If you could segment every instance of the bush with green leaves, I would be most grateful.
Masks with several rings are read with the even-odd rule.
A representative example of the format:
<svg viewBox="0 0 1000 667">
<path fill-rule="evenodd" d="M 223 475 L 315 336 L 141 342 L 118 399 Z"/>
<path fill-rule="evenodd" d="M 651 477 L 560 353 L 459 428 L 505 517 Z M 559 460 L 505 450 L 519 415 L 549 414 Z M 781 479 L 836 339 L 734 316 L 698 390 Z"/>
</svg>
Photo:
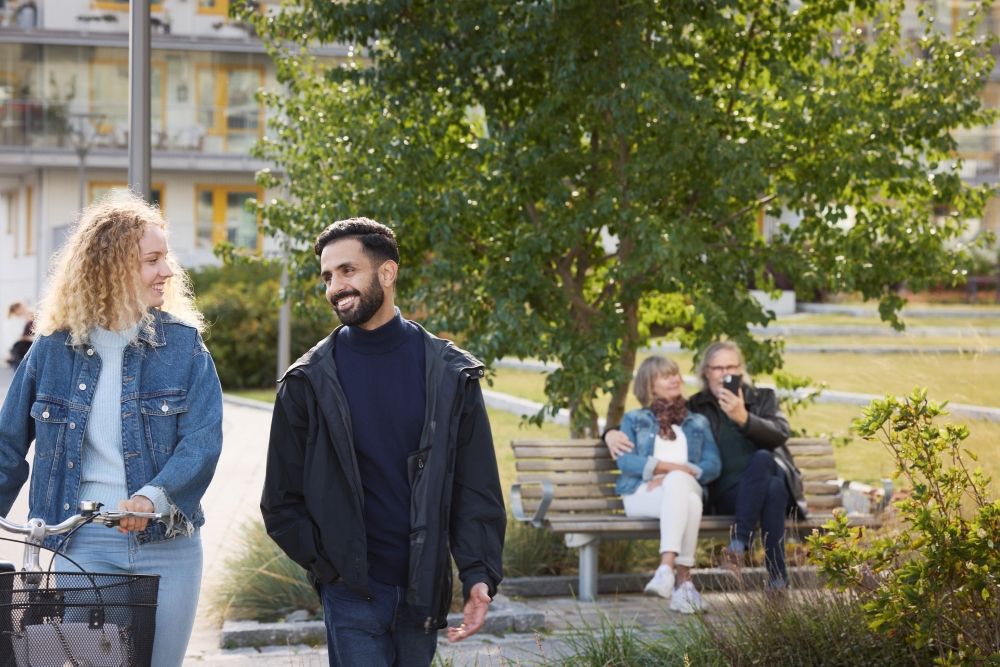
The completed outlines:
<svg viewBox="0 0 1000 667">
<path fill-rule="evenodd" d="M 213 356 L 223 387 L 227 389 L 270 387 L 276 382 L 280 284 L 278 267 L 265 263 L 244 260 L 218 267 L 207 267 L 191 272 L 199 307 L 209 324 L 205 342 Z M 295 312 L 292 319 L 291 334 L 291 361 L 295 359 L 331 331 L 335 320 L 324 305 L 321 297 L 317 295 L 315 312 Z"/>
<path fill-rule="evenodd" d="M 947 413 L 943 406 L 927 400 L 926 390 L 917 390 L 904 399 L 889 398 L 873 401 L 853 427 L 863 439 L 881 442 L 894 457 L 898 473 L 911 493 L 893 505 L 901 523 L 898 533 L 869 537 L 861 529 L 848 527 L 847 517 L 839 515 L 825 525 L 825 532 L 810 536 L 811 559 L 835 586 L 864 595 L 867 622 L 872 629 L 887 637 L 903 637 L 915 656 L 931 653 L 938 664 L 1000 664 L 1000 502 L 990 488 L 990 480 L 979 470 L 971 470 L 966 459 L 974 461 L 976 456 L 961 447 L 969 432 L 965 425 L 937 424 L 936 420 Z"/>
</svg>

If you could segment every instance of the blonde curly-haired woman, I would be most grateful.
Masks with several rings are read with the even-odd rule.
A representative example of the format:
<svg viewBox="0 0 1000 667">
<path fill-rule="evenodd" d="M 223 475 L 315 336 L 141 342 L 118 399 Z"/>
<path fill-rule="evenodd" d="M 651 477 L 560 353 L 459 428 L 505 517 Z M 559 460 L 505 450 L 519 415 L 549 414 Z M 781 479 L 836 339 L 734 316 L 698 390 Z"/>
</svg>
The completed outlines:
<svg viewBox="0 0 1000 667">
<path fill-rule="evenodd" d="M 195 616 L 202 571 L 202 550 L 199 531 L 204 519 L 199 502 L 212 477 L 221 449 L 222 392 L 215 367 L 200 335 L 204 322 L 195 308 L 186 274 L 177 264 L 167 245 L 166 222 L 160 212 L 132 194 L 102 201 L 87 208 L 54 262 L 54 269 L 36 321 L 38 337 L 16 373 L 0 413 L 0 513 L 6 515 L 30 472 L 25 456 L 32 441 L 36 443 L 29 495 L 30 515 L 54 524 L 76 513 L 80 500 L 96 500 L 108 507 L 165 514 L 159 523 L 131 517 L 116 531 L 89 524 L 73 536 L 64 552 L 87 571 L 160 575 L 153 666 L 181 665 Z"/>
</svg>

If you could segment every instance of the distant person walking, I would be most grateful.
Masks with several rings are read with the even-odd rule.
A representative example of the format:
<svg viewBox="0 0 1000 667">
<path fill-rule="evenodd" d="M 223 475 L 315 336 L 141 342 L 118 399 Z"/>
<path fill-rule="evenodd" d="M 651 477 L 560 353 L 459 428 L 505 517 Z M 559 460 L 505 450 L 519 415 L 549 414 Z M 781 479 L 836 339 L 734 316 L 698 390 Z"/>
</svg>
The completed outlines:
<svg viewBox="0 0 1000 667">
<path fill-rule="evenodd" d="M 16 369 L 27 354 L 34 339 L 34 313 L 22 302 L 19 301 L 14 303 L 9 307 L 8 314 L 8 318 L 13 317 L 23 318 L 25 322 L 21 335 L 17 341 L 12 345 L 8 359 L 8 363 L 12 368 Z"/>
<path fill-rule="evenodd" d="M 449 640 L 457 642 L 480 630 L 500 580 L 506 517 L 490 428 L 480 385 L 484 366 L 471 355 L 401 316 L 393 302 L 400 258 L 395 236 L 389 228 L 364 217 L 335 222 L 320 234 L 315 245 L 327 298 L 343 324 L 293 364 L 281 379 L 273 415 L 261 509 L 269 536 L 310 574 L 324 605 L 330 666 L 427 666 L 434 660 L 438 629 L 445 627 L 452 594 L 452 556 L 457 566 L 465 600 L 463 624 L 448 629 Z"/>
<path fill-rule="evenodd" d="M 164 520 L 154 523 L 135 517 L 123 521 L 118 532 L 93 524 L 85 526 L 68 541 L 65 553 L 88 572 L 160 575 L 152 665 L 158 667 L 181 666 L 193 626 L 202 574 L 202 548 L 199 531 L 204 519 L 200 501 L 214 473 L 222 442 L 222 400 L 217 371 L 199 333 L 204 323 L 193 302 L 186 276 L 167 248 L 166 223 L 159 211 L 135 196 L 96 203 L 85 210 L 55 261 L 55 269 L 39 311 L 37 340 L 15 374 L 0 412 L 0 514 L 6 516 L 29 475 L 27 452 L 34 441 L 28 514 L 55 525 L 77 512 L 80 500 L 95 500 L 110 508 L 164 514 Z M 76 568 L 57 558 L 57 569 L 76 572 Z"/>
</svg>

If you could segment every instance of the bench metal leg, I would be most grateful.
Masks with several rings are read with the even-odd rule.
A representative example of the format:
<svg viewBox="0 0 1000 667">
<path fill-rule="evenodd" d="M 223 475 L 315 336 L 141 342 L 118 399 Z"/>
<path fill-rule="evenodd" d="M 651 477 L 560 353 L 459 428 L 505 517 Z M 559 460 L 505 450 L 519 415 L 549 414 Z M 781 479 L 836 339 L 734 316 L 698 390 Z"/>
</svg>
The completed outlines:
<svg viewBox="0 0 1000 667">
<path fill-rule="evenodd" d="M 579 548 L 579 579 L 577 595 L 579 600 L 588 602 L 596 600 L 598 589 L 598 552 L 599 538 L 592 534 L 568 534 L 565 539 L 566 545 L 571 548 Z"/>
</svg>

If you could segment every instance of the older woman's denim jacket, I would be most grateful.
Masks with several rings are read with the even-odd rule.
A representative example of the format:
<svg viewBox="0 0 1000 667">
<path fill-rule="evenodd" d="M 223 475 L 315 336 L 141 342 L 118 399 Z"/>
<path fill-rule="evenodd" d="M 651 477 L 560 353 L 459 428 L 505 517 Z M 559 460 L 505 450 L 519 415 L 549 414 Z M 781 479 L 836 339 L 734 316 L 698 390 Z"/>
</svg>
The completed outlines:
<svg viewBox="0 0 1000 667">
<path fill-rule="evenodd" d="M 191 533 L 205 522 L 200 501 L 213 475 L 221 451 L 222 435 L 221 389 L 214 363 L 196 329 L 163 312 L 155 310 L 153 322 L 139 331 L 136 343 L 125 347 L 122 362 L 122 444 L 129 497 L 147 484 L 162 489 L 170 506 L 170 516 L 137 534 L 142 543 Z M 54 525 L 79 511 L 82 449 L 88 416 L 101 367 L 100 357 L 90 345 L 71 346 L 68 331 L 39 337 L 16 372 L 0 413 L 0 513 L 6 516 L 30 472 L 26 457 L 31 441 L 35 440 L 34 468 L 30 473 L 29 514 Z"/>
<path fill-rule="evenodd" d="M 659 430 L 658 420 L 647 407 L 625 413 L 620 429 L 635 446 L 633 450 L 618 457 L 617 463 L 621 473 L 616 483 L 616 490 L 619 495 L 630 495 L 643 483 L 653 478 L 657 460 L 653 456 L 656 435 Z M 681 425 L 687 441 L 688 463 L 696 479 L 702 486 L 704 496 L 707 484 L 719 477 L 721 470 L 721 460 L 719 451 L 707 419 L 700 414 L 688 413 Z"/>
</svg>

